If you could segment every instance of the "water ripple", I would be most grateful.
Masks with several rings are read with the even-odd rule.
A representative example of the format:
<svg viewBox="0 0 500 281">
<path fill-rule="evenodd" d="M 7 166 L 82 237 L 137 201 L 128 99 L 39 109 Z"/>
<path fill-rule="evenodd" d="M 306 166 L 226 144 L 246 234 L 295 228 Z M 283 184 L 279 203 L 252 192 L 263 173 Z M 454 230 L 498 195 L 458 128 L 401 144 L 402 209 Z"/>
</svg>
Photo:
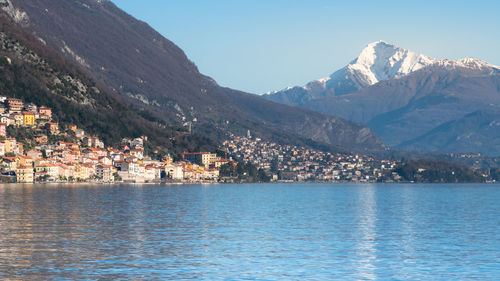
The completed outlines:
<svg viewBox="0 0 500 281">
<path fill-rule="evenodd" d="M 495 185 L 263 185 L 122 186 L 62 185 L 0 185 L 0 279 L 6 280 L 339 280 L 500 280 L 500 187 Z"/>
</svg>

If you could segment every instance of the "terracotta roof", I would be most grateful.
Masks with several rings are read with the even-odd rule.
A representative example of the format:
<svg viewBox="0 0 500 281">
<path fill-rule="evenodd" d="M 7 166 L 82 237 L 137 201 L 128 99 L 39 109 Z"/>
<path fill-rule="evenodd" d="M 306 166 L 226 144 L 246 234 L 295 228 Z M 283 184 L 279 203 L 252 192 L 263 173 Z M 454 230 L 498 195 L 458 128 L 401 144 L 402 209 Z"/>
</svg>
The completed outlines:
<svg viewBox="0 0 500 281">
<path fill-rule="evenodd" d="M 42 164 L 35 166 L 38 167 L 59 167 L 58 165 L 50 163 L 44 163 L 46 164 Z"/>
</svg>

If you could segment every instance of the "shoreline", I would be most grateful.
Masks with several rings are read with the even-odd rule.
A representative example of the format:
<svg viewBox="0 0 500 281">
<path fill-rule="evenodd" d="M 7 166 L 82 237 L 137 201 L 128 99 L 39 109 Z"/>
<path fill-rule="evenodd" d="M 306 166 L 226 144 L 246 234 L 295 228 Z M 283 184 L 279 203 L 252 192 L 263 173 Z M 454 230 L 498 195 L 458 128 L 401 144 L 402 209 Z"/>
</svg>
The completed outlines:
<svg viewBox="0 0 500 281">
<path fill-rule="evenodd" d="M 48 182 L 18 183 L 14 182 L 10 183 L 0 183 L 0 185 L 71 185 L 98 185 L 103 186 L 126 185 L 165 185 L 169 186 L 176 185 L 180 186 L 181 185 L 238 185 L 253 184 L 257 185 L 268 184 L 276 185 L 293 184 L 293 185 L 308 184 L 318 185 L 325 184 L 335 185 L 339 184 L 360 185 L 387 184 L 404 184 L 408 185 L 447 184 L 485 184 L 489 185 L 500 184 L 500 182 L 349 182 L 344 182 L 239 182 L 235 183 L 227 182 L 136 182 L 138 183 L 130 182 L 115 182 L 111 183 L 97 182 Z"/>
</svg>

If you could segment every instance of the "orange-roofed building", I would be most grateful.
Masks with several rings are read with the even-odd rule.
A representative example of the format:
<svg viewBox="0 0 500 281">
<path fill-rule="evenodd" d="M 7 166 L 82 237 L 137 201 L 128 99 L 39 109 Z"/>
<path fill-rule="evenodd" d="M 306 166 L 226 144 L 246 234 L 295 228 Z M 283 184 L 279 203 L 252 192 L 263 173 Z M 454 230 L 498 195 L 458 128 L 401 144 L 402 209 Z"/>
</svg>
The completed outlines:
<svg viewBox="0 0 500 281">
<path fill-rule="evenodd" d="M 58 179 L 60 175 L 60 171 L 61 167 L 58 165 L 50 163 L 46 163 L 48 164 L 43 164 L 35 166 L 35 177 L 38 179 L 43 176 L 48 176 L 48 180 L 56 180 Z"/>
<path fill-rule="evenodd" d="M 89 179 L 95 175 L 95 167 L 94 165 L 86 164 L 82 164 L 83 175 L 84 179 Z"/>
<path fill-rule="evenodd" d="M 33 162 L 34 162 L 32 158 L 28 156 L 19 155 L 21 156 L 17 156 L 19 166 L 33 166 Z"/>
<path fill-rule="evenodd" d="M 46 128 L 49 130 L 50 134 L 55 135 L 59 134 L 59 124 L 54 122 L 49 122 L 47 123 L 46 124 Z"/>
<path fill-rule="evenodd" d="M 50 119 L 52 116 L 52 112 L 51 108 L 45 107 L 41 107 L 37 110 L 39 110 L 39 114 L 41 118 L 46 118 Z"/>
<path fill-rule="evenodd" d="M 1 165 L 3 169 L 5 169 L 11 171 L 15 171 L 18 166 L 19 162 L 17 158 L 15 157 L 3 157 L 2 165 Z"/>
<path fill-rule="evenodd" d="M 62 154 L 63 161 L 66 163 L 79 162 L 80 160 L 80 155 L 78 151 L 74 150 L 64 150 Z"/>
<path fill-rule="evenodd" d="M 39 136 L 35 136 L 34 140 L 38 143 L 43 144 L 47 144 L 48 142 L 48 137 L 45 135 L 37 135 Z"/>
</svg>

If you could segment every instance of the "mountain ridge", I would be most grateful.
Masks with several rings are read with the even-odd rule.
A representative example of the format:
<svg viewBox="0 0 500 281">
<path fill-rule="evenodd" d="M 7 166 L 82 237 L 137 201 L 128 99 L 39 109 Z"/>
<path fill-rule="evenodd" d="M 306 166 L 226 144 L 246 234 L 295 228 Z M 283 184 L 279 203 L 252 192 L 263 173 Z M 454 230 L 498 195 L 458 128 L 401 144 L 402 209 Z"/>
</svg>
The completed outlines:
<svg viewBox="0 0 500 281">
<path fill-rule="evenodd" d="M 180 128 L 160 126 L 152 116 L 144 112 L 139 112 L 124 105 L 116 96 L 105 91 L 101 86 L 56 52 L 48 48 L 30 33 L 20 27 L 8 17 L 0 12 L 0 92 L 2 96 L 18 98 L 25 102 L 48 106 L 52 109 L 53 116 L 55 121 L 75 125 L 89 133 L 100 137 L 107 145 L 111 146 L 119 144 L 122 138 L 148 135 L 153 149 L 166 153 L 177 154 L 186 149 L 215 149 L 216 145 L 210 140 L 202 136 L 186 134 L 184 130 Z"/>
<path fill-rule="evenodd" d="M 425 143 L 427 151 L 442 151 L 445 149 L 450 152 L 460 152 L 466 150 L 472 153 L 479 153 L 487 155 L 498 155 L 500 148 L 500 113 L 496 110 L 479 110 L 466 115 L 459 119 L 450 121 L 440 125 L 423 135 L 411 140 L 402 143 L 397 147 L 410 150 L 423 146 L 422 143 Z M 478 129 L 472 131 L 468 130 L 472 125 Z"/>
<path fill-rule="evenodd" d="M 219 140 L 228 132 L 243 134 L 249 129 L 255 135 L 273 139 L 279 142 L 293 142 L 300 145 L 310 143 L 320 146 L 329 146 L 333 149 L 342 149 L 360 152 L 385 151 L 385 147 L 376 134 L 364 126 L 351 121 L 329 116 L 305 109 L 298 109 L 268 101 L 250 94 L 218 86 L 214 80 L 200 73 L 194 63 L 190 61 L 181 49 L 143 22 L 137 20 L 118 8 L 111 1 L 81 0 L 58 1 L 48 0 L 2 0 L 14 4 L 15 8 L 25 13 L 29 19 L 27 29 L 34 33 L 41 41 L 75 63 L 84 71 L 122 99 L 142 111 L 146 111 L 168 125 L 191 127 L 195 131 Z"/>
<path fill-rule="evenodd" d="M 365 87 L 352 87 L 348 93 L 337 94 L 328 91 L 311 93 L 306 91 L 301 91 L 296 88 L 266 97 L 272 100 L 306 108 L 365 124 L 376 131 L 388 146 L 397 148 L 430 151 L 437 151 L 437 146 L 444 151 L 465 152 L 485 151 L 491 155 L 500 154 L 500 149 L 483 141 L 489 136 L 495 138 L 491 130 L 481 130 L 473 126 L 469 128 L 470 133 L 479 133 L 482 137 L 481 148 L 473 147 L 471 143 L 469 150 L 465 144 L 458 146 L 450 145 L 439 145 L 431 138 L 439 138 L 434 129 L 448 122 L 458 121 L 473 112 L 500 108 L 500 67 L 488 63 L 476 58 L 467 57 L 459 60 L 426 60 L 430 63 L 424 67 L 408 68 L 402 72 L 402 76 L 386 76 L 386 79 Z M 446 138 L 451 139 L 459 137 L 458 133 L 466 134 L 464 126 L 459 126 L 461 130 L 447 129 L 450 136 L 446 137 L 439 135 L 440 140 Z M 376 42 L 368 46 L 385 43 Z M 494 117 L 490 114 L 482 117 Z M 363 49 L 363 53 L 370 52 Z M 465 121 L 461 123 L 472 124 Z M 344 77 L 350 81 L 348 76 Z M 386 64 L 391 62 L 386 60 Z M 428 144 L 426 140 L 432 143 Z"/>
<path fill-rule="evenodd" d="M 290 87 L 280 91 L 269 92 L 263 96 L 268 99 L 273 101 L 287 104 L 298 105 L 303 102 L 319 98 L 344 95 L 370 86 L 382 81 L 402 77 L 412 72 L 432 64 L 438 61 L 425 55 L 420 55 L 413 52 L 382 41 L 378 41 L 369 44 L 361 51 L 360 55 L 344 67 L 336 71 L 328 77 L 312 81 L 301 87 L 300 86 Z"/>
</svg>

